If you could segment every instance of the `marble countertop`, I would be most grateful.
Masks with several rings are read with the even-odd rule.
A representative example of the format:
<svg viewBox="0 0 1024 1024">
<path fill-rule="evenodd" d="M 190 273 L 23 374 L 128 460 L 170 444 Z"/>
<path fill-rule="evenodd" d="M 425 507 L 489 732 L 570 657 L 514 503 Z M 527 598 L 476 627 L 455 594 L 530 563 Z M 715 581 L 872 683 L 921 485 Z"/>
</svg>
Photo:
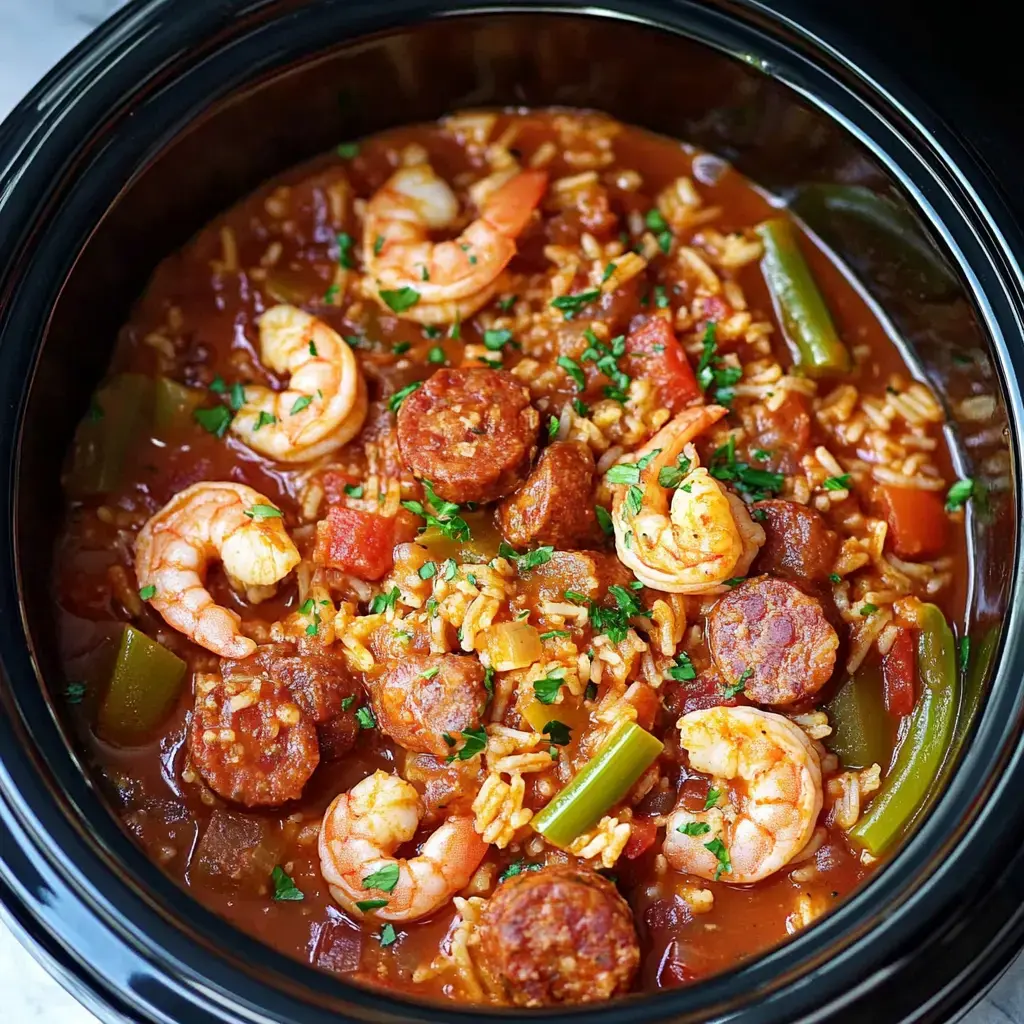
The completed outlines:
<svg viewBox="0 0 1024 1024">
<path fill-rule="evenodd" d="M 95 26 L 122 4 L 122 0 L 0 0 L 0 121 L 30 86 Z M 0 990 L 3 994 L 3 1018 L 6 1024 L 98 1024 L 96 1018 L 72 999 L 32 958 L 0 922 Z M 967 1024 L 1024 1024 L 1024 958 L 1018 959 L 998 985 L 966 1018 Z"/>
</svg>

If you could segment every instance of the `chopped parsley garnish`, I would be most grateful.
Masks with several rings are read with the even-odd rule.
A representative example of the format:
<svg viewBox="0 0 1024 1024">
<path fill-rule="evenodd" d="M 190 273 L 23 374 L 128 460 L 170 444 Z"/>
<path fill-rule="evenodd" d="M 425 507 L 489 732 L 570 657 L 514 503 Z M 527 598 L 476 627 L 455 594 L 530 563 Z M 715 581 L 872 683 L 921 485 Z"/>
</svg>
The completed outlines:
<svg viewBox="0 0 1024 1024">
<path fill-rule="evenodd" d="M 614 531 L 612 519 L 608 510 L 599 504 L 595 509 L 597 521 L 602 530 L 607 536 L 611 536 Z"/>
<path fill-rule="evenodd" d="M 226 392 L 227 387 L 223 379 L 220 375 L 216 375 L 210 384 L 208 389 L 215 393 L 222 394 Z"/>
<path fill-rule="evenodd" d="M 635 516 L 641 511 L 643 504 L 643 492 L 639 486 L 631 485 L 626 492 L 626 505 L 630 513 Z"/>
<path fill-rule="evenodd" d="M 561 630 L 553 629 L 540 634 L 540 638 L 541 640 L 558 638 L 571 636 L 571 632 L 567 630 Z"/>
<path fill-rule="evenodd" d="M 669 678 L 678 681 L 688 681 L 696 678 L 696 671 L 689 655 L 685 652 L 680 652 L 677 656 L 674 665 L 668 669 L 667 674 Z"/>
<path fill-rule="evenodd" d="M 432 340 L 436 339 L 442 336 L 443 332 L 441 328 L 435 325 L 425 325 L 422 329 L 422 333 L 427 339 Z"/>
<path fill-rule="evenodd" d="M 150 601 L 156 594 L 156 589 L 155 585 L 149 585 L 138 590 L 138 595 L 142 601 Z"/>
<path fill-rule="evenodd" d="M 400 289 L 395 290 L 381 289 L 379 293 L 382 300 L 396 313 L 401 313 L 415 306 L 420 301 L 420 293 L 411 287 L 406 286 Z"/>
<path fill-rule="evenodd" d="M 369 610 L 371 614 L 382 614 L 389 608 L 393 609 L 400 595 L 400 591 L 398 587 L 394 585 L 389 592 L 376 595 L 371 602 Z"/>
<path fill-rule="evenodd" d="M 421 387 L 423 383 L 422 381 L 414 381 L 397 391 L 388 398 L 387 402 L 387 406 L 390 411 L 396 413 L 406 398 Z"/>
<path fill-rule="evenodd" d="M 359 152 L 359 144 L 354 142 L 340 144 L 336 147 L 336 151 L 339 157 L 348 160 L 355 158 Z"/>
<path fill-rule="evenodd" d="M 377 724 L 376 720 L 370 707 L 364 705 L 357 709 L 355 716 L 360 729 L 369 730 L 376 728 Z"/>
<path fill-rule="evenodd" d="M 533 682 L 533 689 L 537 700 L 546 705 L 554 703 L 562 686 L 565 682 L 563 670 L 555 670 L 549 675 Z"/>
<path fill-rule="evenodd" d="M 272 898 L 276 901 L 300 901 L 304 899 L 304 894 L 295 884 L 294 880 L 288 875 L 280 865 L 276 865 L 273 870 L 271 876 L 273 887 Z"/>
<path fill-rule="evenodd" d="M 682 834 L 693 837 L 707 834 L 711 830 L 709 825 L 705 822 L 690 821 L 679 827 L 677 831 Z"/>
<path fill-rule="evenodd" d="M 304 396 L 297 398 L 290 411 L 290 415 L 295 415 L 309 406 L 313 400 L 312 396 Z"/>
<path fill-rule="evenodd" d="M 493 695 L 493 685 L 494 669 L 490 666 L 485 667 L 484 680 L 483 682 L 485 690 L 489 696 Z"/>
<path fill-rule="evenodd" d="M 593 682 L 589 682 L 584 691 L 584 699 L 587 701 L 592 701 L 597 697 L 598 689 L 597 684 Z"/>
<path fill-rule="evenodd" d="M 557 360 L 557 365 L 563 369 L 570 377 L 574 382 L 579 390 L 582 391 L 586 389 L 586 377 L 580 365 L 574 360 L 566 356 L 559 356 Z"/>
<path fill-rule="evenodd" d="M 735 683 L 725 685 L 723 688 L 723 696 L 727 699 L 731 699 L 744 692 L 746 682 L 753 674 L 753 668 L 747 667 L 741 674 Z"/>
<path fill-rule="evenodd" d="M 590 412 L 589 407 L 577 397 L 572 399 L 572 406 L 577 415 L 583 418 L 588 417 Z"/>
<path fill-rule="evenodd" d="M 836 491 L 849 489 L 850 484 L 850 474 L 842 474 L 844 475 L 830 477 L 825 480 L 822 485 L 825 491 Z"/>
<path fill-rule="evenodd" d="M 970 478 L 962 478 L 953 483 L 948 491 L 945 506 L 946 510 L 950 512 L 956 511 L 963 507 L 974 494 L 975 484 L 974 480 Z"/>
<path fill-rule="evenodd" d="M 713 880 L 718 881 L 720 877 L 723 873 L 731 873 L 732 867 L 729 852 L 721 838 L 717 837 L 704 845 L 707 850 L 716 856 L 718 863 Z"/>
<path fill-rule="evenodd" d="M 338 250 L 337 261 L 341 266 L 347 269 L 353 269 L 355 266 L 355 261 L 353 255 L 354 240 L 350 234 L 344 232 L 337 234 L 336 239 Z"/>
<path fill-rule="evenodd" d="M 454 320 L 449 329 L 449 339 L 458 340 L 461 338 L 461 323 L 459 319 Z"/>
<path fill-rule="evenodd" d="M 433 561 L 428 561 L 422 565 L 418 571 L 418 574 L 420 578 L 425 580 L 433 578 L 437 572 L 437 564 Z"/>
<path fill-rule="evenodd" d="M 667 489 L 677 488 L 690 470 L 692 464 L 690 459 L 684 455 L 680 455 L 674 466 L 664 466 L 659 470 L 658 479 L 659 485 Z"/>
<path fill-rule="evenodd" d="M 605 633 L 613 643 L 618 644 L 625 640 L 629 630 L 629 621 L 632 616 L 639 615 L 650 616 L 650 612 L 644 609 L 635 596 L 622 586 L 613 585 L 608 588 L 608 592 L 616 602 L 616 607 L 612 608 L 600 606 L 584 597 L 582 601 L 587 601 L 589 605 L 591 625 L 596 632 Z M 572 601 L 574 592 L 566 591 L 566 598 Z"/>
<path fill-rule="evenodd" d="M 721 791 L 714 787 L 709 787 L 709 789 L 705 799 L 704 810 L 708 810 L 716 806 L 722 795 Z"/>
<path fill-rule="evenodd" d="M 510 312 L 518 297 L 518 296 L 514 294 L 512 295 L 503 297 L 497 301 L 498 308 L 503 312 Z"/>
<path fill-rule="evenodd" d="M 229 404 L 232 410 L 239 411 L 245 403 L 245 393 L 243 385 L 239 382 L 234 382 L 231 386 L 229 398 Z"/>
<path fill-rule="evenodd" d="M 74 681 L 67 684 L 63 692 L 64 697 L 67 702 L 72 704 L 76 704 L 81 702 L 87 690 L 86 683 L 79 681 Z"/>
<path fill-rule="evenodd" d="M 467 541 L 471 539 L 470 526 L 459 514 L 460 508 L 458 504 L 440 499 L 436 494 L 429 480 L 423 480 L 422 484 L 428 501 L 434 512 L 428 512 L 422 501 L 404 500 L 401 503 L 404 508 L 425 519 L 427 526 L 435 527 L 447 538 L 457 541 Z M 427 527 L 421 527 L 421 532 Z M 446 579 L 452 578 L 446 575 Z"/>
<path fill-rule="evenodd" d="M 462 747 L 444 760 L 449 763 L 456 759 L 460 761 L 466 761 L 479 754 L 487 747 L 487 735 L 483 726 L 475 729 L 466 729 L 461 732 L 463 743 Z"/>
<path fill-rule="evenodd" d="M 961 671 L 966 671 L 969 661 L 971 642 L 970 637 L 965 635 L 961 639 L 958 650 L 959 658 L 959 664 Z"/>
<path fill-rule="evenodd" d="M 347 496 L 358 499 L 363 497 L 364 489 L 362 484 L 354 485 L 350 484 L 344 486 L 344 492 Z"/>
<path fill-rule="evenodd" d="M 223 437 L 233 418 L 231 411 L 223 406 L 216 406 L 209 409 L 195 409 L 193 413 L 194 418 L 205 430 L 219 438 Z"/>
<path fill-rule="evenodd" d="M 538 863 L 527 863 L 521 857 L 507 866 L 498 876 L 498 881 L 501 882 L 518 875 L 525 871 L 534 871 L 542 869 L 542 865 Z"/>
<path fill-rule="evenodd" d="M 444 350 L 439 346 L 433 346 L 428 352 L 427 357 L 429 363 L 436 364 L 444 364 L 446 361 L 446 355 Z"/>
<path fill-rule="evenodd" d="M 588 346 L 581 356 L 583 361 L 592 361 L 602 373 L 613 382 L 603 388 L 605 396 L 623 404 L 627 400 L 631 378 L 619 368 L 618 360 L 626 353 L 625 335 L 619 335 L 606 344 L 599 340 L 589 327 L 584 333 Z"/>
<path fill-rule="evenodd" d="M 311 339 L 309 342 L 308 349 L 309 355 L 315 358 L 318 356 L 318 351 L 314 341 Z"/>
<path fill-rule="evenodd" d="M 388 922 L 383 925 L 379 937 L 379 943 L 382 948 L 386 948 L 393 944 L 397 941 L 397 933 L 392 923 Z"/>
<path fill-rule="evenodd" d="M 547 722 L 542 731 L 547 736 L 552 744 L 563 746 L 568 745 L 571 740 L 571 728 L 563 722 L 556 720 Z"/>
<path fill-rule="evenodd" d="M 442 565 L 442 573 L 444 581 L 451 581 L 457 574 L 457 566 L 453 558 L 448 558 Z"/>
<path fill-rule="evenodd" d="M 436 665 L 434 667 L 427 669 L 420 673 L 418 678 L 422 678 L 428 680 L 432 679 L 438 675 L 440 670 Z"/>
<path fill-rule="evenodd" d="M 644 218 L 645 225 L 652 231 L 656 232 L 666 229 L 668 225 L 660 211 L 656 208 L 653 208 L 647 212 Z"/>
<path fill-rule="evenodd" d="M 521 554 L 505 542 L 499 543 L 498 555 L 512 563 L 520 573 L 528 572 L 550 561 L 554 553 L 554 547 L 550 545 L 545 545 Z"/>
<path fill-rule="evenodd" d="M 655 301 L 655 305 L 660 309 L 668 308 L 670 302 L 665 287 L 661 285 L 657 285 L 654 289 Z"/>
<path fill-rule="evenodd" d="M 245 515 L 257 522 L 275 518 L 283 518 L 282 512 L 273 506 L 265 504 L 255 504 L 244 511 Z"/>
<path fill-rule="evenodd" d="M 350 710 L 355 701 L 355 696 L 348 696 L 342 699 L 341 705 L 341 709 L 344 711 Z"/>
<path fill-rule="evenodd" d="M 334 301 L 340 293 L 340 287 L 336 284 L 331 284 L 324 294 L 323 301 L 327 304 L 333 304 Z"/>
<path fill-rule="evenodd" d="M 878 611 L 878 606 L 871 603 L 864 603 L 859 610 L 860 615 L 867 617 Z"/>
<path fill-rule="evenodd" d="M 759 501 L 780 491 L 784 483 L 784 475 L 753 467 L 748 464 L 737 460 L 735 454 L 735 436 L 730 436 L 728 442 L 713 453 L 709 469 L 710 474 L 717 479 L 734 483 L 741 496 L 749 502 Z"/>
<path fill-rule="evenodd" d="M 841 582 L 842 578 L 839 574 L 835 573 L 831 573 L 828 577 L 831 583 L 836 584 Z"/>
<path fill-rule="evenodd" d="M 381 898 L 373 898 L 375 899 L 360 900 L 355 902 L 355 906 L 362 912 L 366 912 L 381 908 L 387 905 L 389 900 Z"/>
<path fill-rule="evenodd" d="M 601 294 L 600 289 L 591 289 L 577 294 L 559 296 L 551 301 L 551 305 L 563 312 L 564 319 L 571 320 L 583 307 L 600 298 Z"/>
<path fill-rule="evenodd" d="M 379 255 L 382 251 L 385 243 L 385 238 L 381 235 L 377 235 L 374 241 L 373 250 L 375 256 Z M 385 299 L 386 303 L 389 300 Z M 402 289 L 403 292 L 406 289 Z M 383 291 L 382 293 L 381 292 L 383 298 Z"/>
<path fill-rule="evenodd" d="M 275 424 L 277 421 L 277 417 L 265 411 L 260 411 L 258 415 L 256 423 L 253 428 L 254 433 L 263 427 Z"/>
<path fill-rule="evenodd" d="M 735 587 L 744 581 L 745 577 L 732 577 L 725 580 L 724 585 L 731 587 Z"/>
<path fill-rule="evenodd" d="M 412 347 L 410 342 L 400 342 L 392 345 L 392 352 L 396 355 L 401 355 L 408 351 Z"/>
<path fill-rule="evenodd" d="M 638 484 L 640 479 L 640 467 L 635 463 L 621 463 L 611 467 L 606 474 L 607 483 L 621 485 L 627 485 Z"/>
<path fill-rule="evenodd" d="M 560 422 L 558 418 L 552 415 L 549 420 L 548 427 L 548 436 L 549 440 L 554 440 L 558 433 L 560 425 Z"/>
<path fill-rule="evenodd" d="M 398 865 L 393 863 L 386 865 L 380 869 L 362 878 L 362 885 L 364 889 L 375 889 L 385 892 L 392 892 L 399 881 L 400 871 Z"/>
<path fill-rule="evenodd" d="M 483 343 L 486 348 L 491 351 L 500 351 L 513 340 L 513 335 L 511 331 L 506 329 L 489 329 L 484 331 L 483 336 Z"/>
<path fill-rule="evenodd" d="M 707 393 L 713 384 L 714 390 L 710 397 L 719 404 L 729 406 L 735 396 L 734 387 L 742 377 L 742 368 L 725 364 L 718 354 L 716 335 L 716 322 L 708 319 L 705 327 L 702 352 L 697 369 L 697 380 L 700 387 Z"/>
</svg>

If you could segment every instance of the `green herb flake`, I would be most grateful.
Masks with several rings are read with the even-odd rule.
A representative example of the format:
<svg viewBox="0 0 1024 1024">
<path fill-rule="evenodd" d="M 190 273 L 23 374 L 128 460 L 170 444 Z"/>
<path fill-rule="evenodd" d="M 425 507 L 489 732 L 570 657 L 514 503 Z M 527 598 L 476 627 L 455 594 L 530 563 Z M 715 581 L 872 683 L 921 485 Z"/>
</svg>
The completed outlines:
<svg viewBox="0 0 1024 1024">
<path fill-rule="evenodd" d="M 290 410 L 290 415 L 295 415 L 307 408 L 311 404 L 313 400 L 312 396 L 308 396 L 304 395 L 297 398 Z"/>
<path fill-rule="evenodd" d="M 725 699 L 732 699 L 744 692 L 746 682 L 753 674 L 753 669 L 750 667 L 746 667 L 735 683 L 725 685 L 722 692 Z"/>
<path fill-rule="evenodd" d="M 255 504 L 244 511 L 245 515 L 257 522 L 261 522 L 270 519 L 279 518 L 283 518 L 282 512 L 275 507 L 267 504 Z"/>
<path fill-rule="evenodd" d="M 446 763 L 450 763 L 456 759 L 460 761 L 466 761 L 479 754 L 487 747 L 487 735 L 483 726 L 476 729 L 468 729 L 461 732 L 463 743 L 461 748 L 446 758 Z"/>
<path fill-rule="evenodd" d="M 866 617 L 875 613 L 879 610 L 877 606 L 871 603 L 864 603 L 859 610 L 860 615 Z"/>
<path fill-rule="evenodd" d="M 587 701 L 592 701 L 597 698 L 598 688 L 596 683 L 591 682 L 587 684 L 584 693 L 584 699 Z"/>
<path fill-rule="evenodd" d="M 694 837 L 706 834 L 710 832 L 710 825 L 705 822 L 689 821 L 679 827 L 677 831 L 682 834 L 687 836 Z"/>
<path fill-rule="evenodd" d="M 276 901 L 300 901 L 304 899 L 304 894 L 296 885 L 294 881 L 284 870 L 281 866 L 277 865 L 273 870 L 271 876 L 273 887 L 272 899 Z"/>
<path fill-rule="evenodd" d="M 638 484 L 640 480 L 640 469 L 636 463 L 621 463 L 611 467 L 607 472 L 606 479 L 609 484 L 620 485 L 631 485 Z"/>
<path fill-rule="evenodd" d="M 364 488 L 362 484 L 354 485 L 350 484 L 344 486 L 344 493 L 348 496 L 357 499 L 362 498 L 364 494 Z"/>
<path fill-rule="evenodd" d="M 498 878 L 499 883 L 505 881 L 526 871 L 536 871 L 541 869 L 543 865 L 536 863 L 528 863 L 521 858 L 509 864 L 499 875 Z"/>
<path fill-rule="evenodd" d="M 343 159 L 348 160 L 354 159 L 358 155 L 360 147 L 358 143 L 352 142 L 339 144 L 336 148 L 337 155 Z"/>
<path fill-rule="evenodd" d="M 353 254 L 354 244 L 354 240 L 350 234 L 342 232 L 336 235 L 337 251 L 337 262 L 343 267 L 347 269 L 352 269 L 356 266 Z"/>
<path fill-rule="evenodd" d="M 63 695 L 66 701 L 71 704 L 77 704 L 81 702 L 87 690 L 87 686 L 85 682 L 79 681 L 68 682 L 63 691 Z"/>
<path fill-rule="evenodd" d="M 836 573 L 831 573 L 828 578 L 832 584 L 838 584 L 842 581 L 842 577 Z"/>
<path fill-rule="evenodd" d="M 418 571 L 418 574 L 420 578 L 425 580 L 433 578 L 437 572 L 437 563 L 433 561 L 428 561 L 422 565 Z"/>
<path fill-rule="evenodd" d="M 639 486 L 632 485 L 627 489 L 626 496 L 626 506 L 630 513 L 635 516 L 639 514 L 643 506 L 643 492 Z"/>
<path fill-rule="evenodd" d="M 406 398 L 422 386 L 423 381 L 414 381 L 395 392 L 387 399 L 387 408 L 392 412 L 397 413 L 402 404 Z"/>
<path fill-rule="evenodd" d="M 960 671 L 966 672 L 968 666 L 970 654 L 971 642 L 970 637 L 965 635 L 961 638 L 958 651 Z"/>
<path fill-rule="evenodd" d="M 138 594 L 139 598 L 144 601 L 149 601 L 155 596 L 157 591 L 155 585 L 149 585 L 139 589 Z"/>
<path fill-rule="evenodd" d="M 564 682 L 564 673 L 559 670 L 555 670 L 549 676 L 534 681 L 533 686 L 534 694 L 539 702 L 546 705 L 554 703 Z"/>
<path fill-rule="evenodd" d="M 382 948 L 386 948 L 394 944 L 397 940 L 397 934 L 393 925 L 389 922 L 384 924 L 379 935 L 379 943 Z"/>
<path fill-rule="evenodd" d="M 513 336 L 512 331 L 505 329 L 489 329 L 484 331 L 483 336 L 483 345 L 490 351 L 502 351 L 506 345 L 513 342 Z"/>
<path fill-rule="evenodd" d="M 613 522 L 610 512 L 604 506 L 599 505 L 595 507 L 595 514 L 599 525 L 606 536 L 612 536 L 614 531 Z"/>
<path fill-rule="evenodd" d="M 264 426 L 275 425 L 277 421 L 277 417 L 264 411 L 260 411 L 258 415 L 256 423 L 253 428 L 253 432 L 256 432 Z"/>
<path fill-rule="evenodd" d="M 402 355 L 409 351 L 412 347 L 410 342 L 400 342 L 392 345 L 392 352 L 396 355 Z"/>
<path fill-rule="evenodd" d="M 394 586 L 387 592 L 376 595 L 371 601 L 369 609 L 371 614 L 383 614 L 389 609 L 394 609 L 401 592 L 398 587 Z"/>
<path fill-rule="evenodd" d="M 656 208 L 651 208 L 644 217 L 644 224 L 653 232 L 658 232 L 666 230 L 668 225 L 660 211 Z"/>
<path fill-rule="evenodd" d="M 446 355 L 444 350 L 439 346 L 434 346 L 428 351 L 427 358 L 429 363 L 434 364 L 444 364 L 446 361 Z"/>
<path fill-rule="evenodd" d="M 400 872 L 398 863 L 390 863 L 362 878 L 362 885 L 364 889 L 375 889 L 384 892 L 392 892 L 398 883 Z"/>
<path fill-rule="evenodd" d="M 509 312 L 514 305 L 518 297 L 518 296 L 514 294 L 512 295 L 503 297 L 497 301 L 498 308 L 503 312 Z"/>
<path fill-rule="evenodd" d="M 729 852 L 721 838 L 717 837 L 704 845 L 707 850 L 716 856 L 718 863 L 713 880 L 718 881 L 720 877 L 723 873 L 731 873 L 732 867 Z"/>
<path fill-rule="evenodd" d="M 680 652 L 677 656 L 673 665 L 668 669 L 667 673 L 668 677 L 674 680 L 683 682 L 696 679 L 696 671 L 689 655 L 685 652 Z"/>
<path fill-rule="evenodd" d="M 360 911 L 365 912 L 376 910 L 387 905 L 389 901 L 383 898 L 376 898 L 372 899 L 355 901 L 355 905 Z"/>
<path fill-rule="evenodd" d="M 849 489 L 850 483 L 850 474 L 842 474 L 844 475 L 829 477 L 823 483 L 823 488 L 827 491 L 836 491 Z"/>
<path fill-rule="evenodd" d="M 519 573 L 525 573 L 551 561 L 555 548 L 551 545 L 545 545 L 521 554 L 505 542 L 500 542 L 498 549 L 498 555 L 513 564 Z"/>
<path fill-rule="evenodd" d="M 551 305 L 563 312 L 564 320 L 570 320 L 585 306 L 600 298 L 601 294 L 600 289 L 592 289 L 577 294 L 559 296 L 551 301 Z"/>
<path fill-rule="evenodd" d="M 379 293 L 382 300 L 396 313 L 401 313 L 415 306 L 420 300 L 420 293 L 411 287 L 407 286 L 397 290 L 381 289 Z"/>
<path fill-rule="evenodd" d="M 221 375 L 216 375 L 209 386 L 209 390 L 218 394 L 222 394 L 226 392 L 227 386 Z"/>
<path fill-rule="evenodd" d="M 975 493 L 975 481 L 970 478 L 961 478 L 951 485 L 947 494 L 945 507 L 948 512 L 953 512 L 962 508 Z"/>
<path fill-rule="evenodd" d="M 560 422 L 558 418 L 552 415 L 549 420 L 547 432 L 549 440 L 554 440 L 559 432 Z"/>
<path fill-rule="evenodd" d="M 709 789 L 705 799 L 704 808 L 705 811 L 714 808 L 718 803 L 722 795 L 721 791 L 714 787 L 709 787 Z"/>
<path fill-rule="evenodd" d="M 233 418 L 232 414 L 229 409 L 223 406 L 216 406 L 209 409 L 195 409 L 193 415 L 196 422 L 208 432 L 219 438 L 223 437 Z"/>
<path fill-rule="evenodd" d="M 540 639 L 542 640 L 567 637 L 571 636 L 571 632 L 567 630 L 561 630 L 553 629 L 540 634 Z"/>
<path fill-rule="evenodd" d="M 376 728 L 377 723 L 370 706 L 361 706 L 356 712 L 355 716 L 360 729 L 369 730 Z"/>
<path fill-rule="evenodd" d="M 551 743 L 560 746 L 564 746 L 569 744 L 571 740 L 571 728 L 563 722 L 556 720 L 552 720 L 545 724 L 543 728 L 542 733 L 548 737 Z"/>
<path fill-rule="evenodd" d="M 586 378 L 584 372 L 579 364 L 571 358 L 566 356 L 559 356 L 557 360 L 557 365 L 563 369 L 574 382 L 579 390 L 582 391 L 586 389 Z"/>
<path fill-rule="evenodd" d="M 436 677 L 439 673 L 440 669 L 436 665 L 434 667 L 427 669 L 420 673 L 418 677 L 426 680 L 430 680 Z"/>
<path fill-rule="evenodd" d="M 325 292 L 323 298 L 324 304 L 333 304 L 335 299 L 340 295 L 340 287 L 336 284 L 331 284 Z"/>
<path fill-rule="evenodd" d="M 661 285 L 657 285 L 654 289 L 655 301 L 655 305 L 660 309 L 664 309 L 669 307 L 670 301 L 665 287 Z"/>
</svg>

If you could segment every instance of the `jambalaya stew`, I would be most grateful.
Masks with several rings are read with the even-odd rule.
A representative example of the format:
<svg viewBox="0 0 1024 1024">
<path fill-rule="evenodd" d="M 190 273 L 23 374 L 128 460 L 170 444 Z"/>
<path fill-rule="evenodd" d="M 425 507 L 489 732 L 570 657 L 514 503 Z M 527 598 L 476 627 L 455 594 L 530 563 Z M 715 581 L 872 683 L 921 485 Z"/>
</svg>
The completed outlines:
<svg viewBox="0 0 1024 1024">
<path fill-rule="evenodd" d="M 964 614 L 964 507 L 973 486 L 953 472 L 938 401 L 909 368 L 852 281 L 781 207 L 718 158 L 590 112 L 465 113 L 352 143 L 264 186 L 160 265 L 127 326 L 66 463 L 67 520 L 57 554 L 56 590 L 70 709 L 128 831 L 193 897 L 280 951 L 353 980 L 427 997 L 521 1006 L 573 1003 L 686 984 L 764 951 L 827 913 L 878 866 L 921 809 L 948 750 L 960 700 L 954 634 Z"/>
</svg>

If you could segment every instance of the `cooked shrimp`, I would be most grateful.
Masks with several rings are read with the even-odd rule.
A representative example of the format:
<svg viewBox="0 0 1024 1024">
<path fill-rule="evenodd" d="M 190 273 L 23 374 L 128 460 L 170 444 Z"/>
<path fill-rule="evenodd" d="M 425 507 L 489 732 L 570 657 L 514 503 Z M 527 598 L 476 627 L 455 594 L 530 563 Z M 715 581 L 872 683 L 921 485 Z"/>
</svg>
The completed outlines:
<svg viewBox="0 0 1024 1024">
<path fill-rule="evenodd" d="M 613 500 L 612 519 L 618 557 L 645 586 L 668 593 L 716 594 L 725 580 L 745 574 L 766 537 L 762 528 L 752 520 L 744 504 L 701 467 L 691 441 L 728 412 L 720 406 L 710 405 L 684 410 L 657 432 L 643 448 L 634 453 L 633 462 L 651 458 L 639 472 L 638 484 L 617 486 Z M 680 455 L 685 470 L 673 495 L 659 480 L 662 469 L 675 466 Z"/>
<path fill-rule="evenodd" d="M 414 304 L 397 315 L 424 324 L 452 322 L 471 316 L 492 297 L 499 275 L 516 253 L 516 242 L 545 191 L 548 177 L 544 171 L 523 170 L 489 195 L 480 207 L 479 216 L 455 239 L 432 243 L 429 231 L 452 227 L 459 213 L 458 202 L 449 185 L 426 163 L 400 168 L 368 202 L 364 226 L 364 260 L 374 297 L 386 306 L 380 292 L 410 289 L 419 297 Z"/>
<path fill-rule="evenodd" d="M 231 424 L 231 430 L 250 447 L 275 460 L 285 462 L 306 462 L 336 451 L 357 434 L 366 417 L 368 404 L 366 383 L 352 351 L 345 341 L 321 320 L 291 305 L 277 305 L 267 310 L 259 320 L 261 361 L 275 372 L 291 376 L 287 389 L 280 392 L 255 384 L 244 387 L 245 401 Z"/>
<path fill-rule="evenodd" d="M 822 784 L 819 757 L 812 743 L 801 728 L 783 716 L 749 707 L 717 707 L 692 712 L 679 719 L 680 743 L 688 752 L 691 768 L 712 775 L 712 786 L 722 794 L 713 807 L 696 813 L 679 807 L 669 816 L 663 852 L 673 868 L 708 879 L 744 883 L 757 882 L 783 867 L 803 849 L 813 834 L 822 805 Z"/>
<path fill-rule="evenodd" d="M 412 921 L 434 912 L 467 884 L 486 853 L 487 845 L 474 830 L 472 817 L 452 815 L 422 845 L 418 855 L 410 859 L 393 857 L 394 850 L 414 837 L 425 808 L 416 788 L 401 778 L 379 770 L 347 792 L 337 796 L 326 811 L 319 837 L 320 868 L 334 899 L 351 915 L 361 919 L 365 911 L 356 904 L 369 900 L 387 900 L 385 905 L 371 909 L 378 918 L 394 921 Z"/>
<path fill-rule="evenodd" d="M 208 564 L 219 557 L 232 583 L 241 587 L 267 587 L 281 580 L 301 559 L 284 527 L 280 512 L 263 495 L 246 485 L 228 482 L 201 482 L 181 491 L 146 523 L 135 540 L 135 568 L 141 594 L 153 590 L 148 600 L 171 626 L 223 658 L 246 658 L 257 650 L 255 642 L 239 633 L 240 615 L 217 604 L 204 585 Z"/>
</svg>

